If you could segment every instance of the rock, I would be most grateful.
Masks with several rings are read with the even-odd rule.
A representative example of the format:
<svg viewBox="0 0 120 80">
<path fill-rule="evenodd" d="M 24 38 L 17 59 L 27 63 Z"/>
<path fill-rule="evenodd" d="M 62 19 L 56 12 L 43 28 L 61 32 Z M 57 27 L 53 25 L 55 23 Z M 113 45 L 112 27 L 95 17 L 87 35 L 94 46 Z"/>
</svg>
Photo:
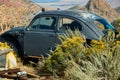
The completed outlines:
<svg viewBox="0 0 120 80">
<path fill-rule="evenodd" d="M 107 19 L 107 20 L 111 22 L 119 18 L 120 18 L 120 14 L 114 9 L 104 0 L 91 0 L 83 7 L 79 5 L 72 8 L 71 9 L 85 10 L 91 12 L 96 13 L 102 16 Z"/>
</svg>

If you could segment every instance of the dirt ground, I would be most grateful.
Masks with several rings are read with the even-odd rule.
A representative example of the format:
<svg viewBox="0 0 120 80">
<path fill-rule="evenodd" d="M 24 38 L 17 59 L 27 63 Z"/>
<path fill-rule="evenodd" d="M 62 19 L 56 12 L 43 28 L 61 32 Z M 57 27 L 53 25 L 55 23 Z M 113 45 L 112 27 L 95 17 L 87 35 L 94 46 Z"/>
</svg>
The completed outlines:
<svg viewBox="0 0 120 80">
<path fill-rule="evenodd" d="M 28 79 L 29 80 L 53 80 L 53 78 L 50 74 L 50 77 L 49 75 L 45 76 L 43 74 L 41 77 L 39 73 L 38 75 L 38 72 L 36 68 L 37 67 L 33 67 L 30 65 L 23 65 L 23 63 L 19 61 L 18 64 L 18 68 L 20 68 L 20 70 L 27 72 L 28 76 L 27 75 Z M 41 71 L 41 73 L 42 73 L 42 72 Z"/>
</svg>

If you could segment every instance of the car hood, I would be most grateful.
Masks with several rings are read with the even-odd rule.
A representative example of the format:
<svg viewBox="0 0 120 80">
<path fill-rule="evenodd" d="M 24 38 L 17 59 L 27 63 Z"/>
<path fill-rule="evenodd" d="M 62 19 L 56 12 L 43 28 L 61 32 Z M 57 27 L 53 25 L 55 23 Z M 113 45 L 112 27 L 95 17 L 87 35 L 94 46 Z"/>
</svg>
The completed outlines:
<svg viewBox="0 0 120 80">
<path fill-rule="evenodd" d="M 15 32 L 20 32 L 25 30 L 27 28 L 24 26 L 19 26 L 21 27 L 16 27 L 12 28 L 9 30 L 1 34 L 0 36 L 6 34 L 11 34 Z"/>
<path fill-rule="evenodd" d="M 15 27 L 10 29 L 9 31 L 18 31 L 21 30 L 19 31 L 24 30 L 27 28 L 25 26 L 21 26 L 19 27 Z"/>
</svg>

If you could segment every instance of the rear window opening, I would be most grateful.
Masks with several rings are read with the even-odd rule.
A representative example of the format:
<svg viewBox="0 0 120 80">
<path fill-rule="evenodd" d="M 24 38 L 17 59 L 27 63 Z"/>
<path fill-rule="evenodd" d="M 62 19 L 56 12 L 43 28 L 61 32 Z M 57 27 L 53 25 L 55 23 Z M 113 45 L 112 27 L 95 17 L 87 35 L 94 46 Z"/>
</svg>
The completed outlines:
<svg viewBox="0 0 120 80">
<path fill-rule="evenodd" d="M 94 20 L 94 24 L 100 29 L 102 30 L 107 29 L 114 29 L 114 28 L 109 22 L 104 19 L 100 18 L 102 19 L 98 19 Z"/>
</svg>

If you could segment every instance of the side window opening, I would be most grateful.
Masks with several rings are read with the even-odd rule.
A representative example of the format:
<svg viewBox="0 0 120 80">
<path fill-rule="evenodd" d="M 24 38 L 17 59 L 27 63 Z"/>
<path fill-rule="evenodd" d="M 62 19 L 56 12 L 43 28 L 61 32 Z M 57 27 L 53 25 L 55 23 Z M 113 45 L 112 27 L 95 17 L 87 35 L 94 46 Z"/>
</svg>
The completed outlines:
<svg viewBox="0 0 120 80">
<path fill-rule="evenodd" d="M 43 29 L 54 30 L 56 26 L 56 17 L 46 16 L 42 16 L 44 17 L 39 17 L 33 21 L 33 22 L 30 26 L 31 29 L 38 29 L 36 30 Z"/>
<path fill-rule="evenodd" d="M 82 28 L 82 24 L 81 26 L 80 22 L 77 21 L 69 18 L 61 18 L 60 21 L 60 31 L 62 31 L 62 32 L 69 28 L 74 31 L 75 29 L 79 29 L 81 32 Z"/>
</svg>

